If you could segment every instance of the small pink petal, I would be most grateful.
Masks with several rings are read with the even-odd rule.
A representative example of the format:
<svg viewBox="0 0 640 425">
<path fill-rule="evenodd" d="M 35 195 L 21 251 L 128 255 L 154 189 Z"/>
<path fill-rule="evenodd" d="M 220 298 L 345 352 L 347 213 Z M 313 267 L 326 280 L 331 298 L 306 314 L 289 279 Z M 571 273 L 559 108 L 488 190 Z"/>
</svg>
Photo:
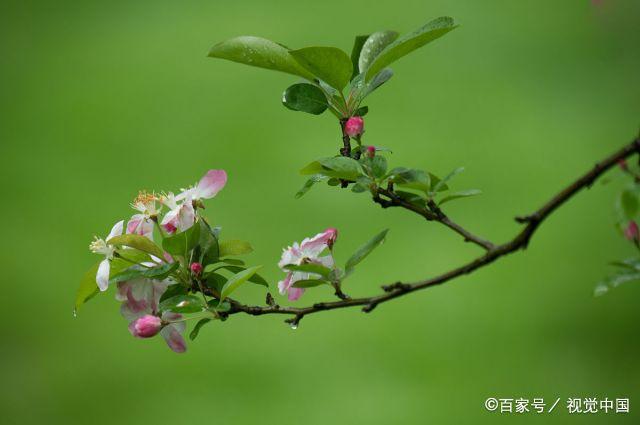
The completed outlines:
<svg viewBox="0 0 640 425">
<path fill-rule="evenodd" d="M 227 173 L 223 170 L 209 170 L 202 178 L 199 182 L 197 186 L 197 195 L 199 198 L 208 199 L 213 197 L 226 185 L 227 179 Z"/>
<path fill-rule="evenodd" d="M 295 301 L 301 297 L 305 290 L 304 288 L 300 288 L 290 287 L 288 290 L 288 299 L 291 301 Z"/>
<path fill-rule="evenodd" d="M 171 324 L 164 327 L 160 333 L 161 333 L 167 344 L 174 352 L 178 353 L 182 353 L 186 351 L 186 344 L 184 339 L 182 336 L 174 326 Z"/>
</svg>

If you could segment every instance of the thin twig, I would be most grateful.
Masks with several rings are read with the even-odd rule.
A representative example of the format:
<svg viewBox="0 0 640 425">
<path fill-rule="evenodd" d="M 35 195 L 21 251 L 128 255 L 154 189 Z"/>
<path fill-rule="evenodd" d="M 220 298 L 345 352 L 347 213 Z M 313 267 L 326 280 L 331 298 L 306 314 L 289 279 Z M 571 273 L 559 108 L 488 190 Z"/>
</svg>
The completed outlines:
<svg viewBox="0 0 640 425">
<path fill-rule="evenodd" d="M 545 219 L 582 189 L 590 187 L 596 179 L 623 159 L 640 152 L 640 137 L 631 143 L 595 165 L 593 168 L 558 193 L 535 212 L 526 216 L 517 218 L 519 222 L 526 223 L 525 227 L 511 240 L 503 244 L 495 246 L 474 236 L 451 221 L 438 220 L 469 240 L 487 249 L 483 255 L 464 265 L 432 278 L 414 283 L 406 283 L 398 282 L 383 287 L 384 293 L 370 297 L 347 299 L 338 301 L 318 303 L 307 307 L 283 307 L 276 305 L 264 306 L 251 306 L 242 304 L 234 300 L 230 300 L 231 308 L 228 314 L 243 313 L 254 315 L 277 314 L 294 315 L 292 319 L 287 320 L 295 328 L 304 316 L 322 311 L 359 306 L 363 306 L 363 312 L 370 312 L 378 305 L 415 291 L 444 283 L 462 275 L 468 274 L 495 261 L 499 258 L 527 247 L 533 234 Z M 426 213 L 421 210 L 416 212 L 429 220 Z M 412 207 L 400 205 L 414 211 Z M 391 190 L 388 195 L 394 195 Z"/>
</svg>

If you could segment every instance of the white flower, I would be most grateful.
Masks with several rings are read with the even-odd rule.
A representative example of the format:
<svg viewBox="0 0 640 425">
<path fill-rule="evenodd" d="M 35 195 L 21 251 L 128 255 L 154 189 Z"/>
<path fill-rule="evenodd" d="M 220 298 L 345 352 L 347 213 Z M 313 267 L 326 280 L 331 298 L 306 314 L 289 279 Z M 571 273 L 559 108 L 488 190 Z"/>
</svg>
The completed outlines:
<svg viewBox="0 0 640 425">
<path fill-rule="evenodd" d="M 141 235 L 153 240 L 153 229 L 154 225 L 152 220 L 156 219 L 162 207 L 162 204 L 158 209 L 156 202 L 159 199 L 153 194 L 149 194 L 145 192 L 140 192 L 139 194 L 131 205 L 136 210 L 140 212 L 132 216 L 127 225 L 127 233 Z"/>
<path fill-rule="evenodd" d="M 114 225 L 109 234 L 104 240 L 96 236 L 94 241 L 90 245 L 90 250 L 94 253 L 104 255 L 105 259 L 99 264 L 98 270 L 96 276 L 96 282 L 101 292 L 102 291 L 106 291 L 109 285 L 110 265 L 111 260 L 114 258 L 115 248 L 113 245 L 109 245 L 107 241 L 116 236 L 122 235 L 124 221 L 119 221 Z"/>
</svg>

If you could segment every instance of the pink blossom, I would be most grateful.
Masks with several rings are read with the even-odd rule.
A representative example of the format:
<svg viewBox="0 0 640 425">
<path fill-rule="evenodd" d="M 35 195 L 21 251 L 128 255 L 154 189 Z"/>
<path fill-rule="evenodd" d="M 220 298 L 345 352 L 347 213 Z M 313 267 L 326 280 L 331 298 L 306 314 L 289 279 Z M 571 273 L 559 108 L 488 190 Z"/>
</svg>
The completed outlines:
<svg viewBox="0 0 640 425">
<path fill-rule="evenodd" d="M 210 199 L 216 196 L 219 191 L 223 189 L 227 181 L 227 173 L 223 170 L 216 170 L 212 169 L 205 174 L 196 185 L 185 190 L 176 197 L 177 200 L 185 199 L 189 197 L 194 201 L 198 201 L 202 199 Z"/>
<path fill-rule="evenodd" d="M 192 200 L 189 195 L 180 202 L 172 192 L 160 198 L 162 203 L 169 208 L 169 212 L 167 212 L 161 222 L 162 227 L 169 233 L 172 234 L 178 231 L 182 232 L 192 227 L 195 222 L 195 212 Z"/>
<path fill-rule="evenodd" d="M 128 221 L 126 230 L 128 234 L 135 234 L 147 237 L 153 241 L 153 229 L 154 225 L 153 220 L 156 220 L 159 213 L 162 207 L 162 205 L 158 208 L 156 203 L 158 199 L 155 194 L 151 194 L 141 191 L 131 205 L 133 209 L 137 210 L 139 213 L 132 216 L 130 220 Z"/>
<path fill-rule="evenodd" d="M 356 138 L 363 134 L 364 130 L 364 121 L 362 117 L 354 116 L 349 118 L 345 124 L 345 133 L 350 137 Z"/>
<path fill-rule="evenodd" d="M 320 254 L 327 248 L 331 248 L 337 239 L 337 229 L 333 228 L 329 228 L 325 232 L 318 234 L 312 238 L 306 238 L 299 244 L 296 242 L 291 246 L 284 250 L 280 261 L 278 265 L 283 271 L 287 272 L 286 278 L 278 283 L 278 287 L 281 294 L 288 293 L 288 300 L 295 301 L 304 293 L 304 288 L 294 288 L 294 283 L 301 280 L 314 279 L 320 277 L 316 274 L 312 273 L 287 271 L 284 266 L 291 265 L 298 265 L 312 263 L 319 264 L 329 268 L 334 268 L 334 260 L 331 253 L 325 256 L 320 257 Z"/>
<path fill-rule="evenodd" d="M 161 330 L 162 326 L 162 321 L 159 317 L 152 315 L 145 315 L 131 322 L 129 326 L 129 330 L 134 337 L 143 338 L 149 338 L 155 336 Z"/>
<path fill-rule="evenodd" d="M 636 241 L 640 240 L 640 230 L 636 222 L 632 220 L 633 221 L 630 221 L 624 232 L 626 238 L 631 241 Z"/>
<path fill-rule="evenodd" d="M 121 306 L 121 314 L 130 322 L 129 327 L 131 331 L 134 322 L 143 317 L 149 315 L 159 317 L 165 324 L 162 328 L 159 333 L 165 340 L 168 346 L 174 351 L 180 353 L 186 351 L 186 344 L 182 335 L 185 332 L 186 326 L 180 314 L 169 312 L 164 312 L 160 317 L 159 306 L 159 302 L 160 298 L 167 288 L 172 282 L 166 280 L 164 281 L 150 280 L 141 278 L 125 282 L 118 283 L 118 290 L 116 294 L 116 299 L 123 302 Z"/>
</svg>

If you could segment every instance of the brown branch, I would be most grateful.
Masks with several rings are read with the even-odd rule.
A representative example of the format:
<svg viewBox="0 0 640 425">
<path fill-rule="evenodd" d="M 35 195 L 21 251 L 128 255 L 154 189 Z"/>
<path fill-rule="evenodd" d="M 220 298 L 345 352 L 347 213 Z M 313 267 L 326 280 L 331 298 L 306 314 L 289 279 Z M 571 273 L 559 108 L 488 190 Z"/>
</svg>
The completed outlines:
<svg viewBox="0 0 640 425">
<path fill-rule="evenodd" d="M 380 204 L 383 208 L 394 207 L 401 207 L 414 212 L 420 215 L 429 221 L 436 221 L 448 227 L 463 237 L 466 242 L 471 242 L 482 247 L 487 251 L 494 248 L 494 244 L 473 234 L 454 222 L 447 216 L 440 209 L 432 200 L 428 201 L 428 208 L 410 202 L 400 197 L 394 192 L 392 188 L 383 189 L 378 187 L 378 194 L 373 197 L 374 202 Z M 384 195 L 387 199 L 382 198 L 378 195 Z"/>
<path fill-rule="evenodd" d="M 583 188 L 588 188 L 605 172 L 616 165 L 619 161 L 640 152 L 640 137 L 631 143 L 595 165 L 594 167 L 571 184 L 562 190 L 535 212 L 526 216 L 516 218 L 518 222 L 526 224 L 524 228 L 511 240 L 503 244 L 495 246 L 472 235 L 468 232 L 449 220 L 437 219 L 437 211 L 431 210 L 427 213 L 420 208 L 417 212 L 410 203 L 398 205 L 424 216 L 428 220 L 437 220 L 451 228 L 466 239 L 484 247 L 487 251 L 481 256 L 464 265 L 432 278 L 414 283 L 405 283 L 399 282 L 381 287 L 385 291 L 381 294 L 369 297 L 348 299 L 338 301 L 317 303 L 307 307 L 282 307 L 274 304 L 266 306 L 249 306 L 230 299 L 232 309 L 226 314 L 244 313 L 252 315 L 277 314 L 282 314 L 295 316 L 287 321 L 293 327 L 297 327 L 300 321 L 304 316 L 322 311 L 359 306 L 363 306 L 362 311 L 371 312 L 377 305 L 415 291 L 444 283 L 462 275 L 468 274 L 495 261 L 499 258 L 527 247 L 532 236 L 542 222 L 558 208 L 570 199 Z M 381 202 L 407 202 L 396 197 L 391 187 L 384 195 L 390 199 Z"/>
</svg>

